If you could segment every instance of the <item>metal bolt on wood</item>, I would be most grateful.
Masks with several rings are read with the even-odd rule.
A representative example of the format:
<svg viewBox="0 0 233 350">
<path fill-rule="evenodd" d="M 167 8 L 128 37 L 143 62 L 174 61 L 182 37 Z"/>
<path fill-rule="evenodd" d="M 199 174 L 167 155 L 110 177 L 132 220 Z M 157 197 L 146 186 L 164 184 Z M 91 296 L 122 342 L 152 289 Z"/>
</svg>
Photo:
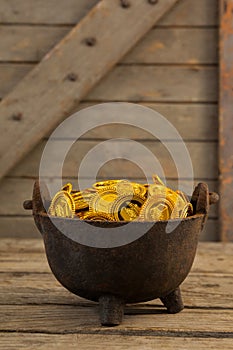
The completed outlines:
<svg viewBox="0 0 233 350">
<path fill-rule="evenodd" d="M 132 16 L 127 16 L 127 11 L 121 11 L 121 2 L 114 0 L 101 0 L 65 37 L 57 44 L 56 49 L 49 52 L 46 59 L 41 62 L 18 84 L 14 88 L 0 103 L 0 128 L 2 156 L 0 162 L 0 179 L 49 132 L 57 124 L 68 115 L 64 112 L 73 108 L 73 103 L 79 103 L 85 96 L 103 77 L 155 24 L 178 0 L 162 0 L 159 7 L 148 6 L 147 0 L 134 0 L 131 5 L 135 4 Z M 70 89 L 64 89 L 63 84 L 58 84 L 54 87 L 53 79 L 61 81 L 68 75 L 67 67 L 71 67 L 71 72 L 83 72 L 83 78 L 80 84 L 70 84 Z M 13 121 L 5 133 L 5 127 L 6 123 L 14 112 L 23 111 L 23 121 L 20 128 L 14 128 Z M 97 45 L 92 51 L 89 47 L 89 54 L 86 58 L 87 45 Z M 77 1 L 77 12 L 79 12 L 81 5 L 87 2 Z M 77 57 L 86 57 L 82 60 L 74 60 L 71 51 Z M 20 152 L 18 152 L 18 144 L 13 141 L 20 138 Z M 41 105 L 47 112 L 41 116 Z M 118 6 L 119 12 L 116 19 L 115 6 Z M 98 38 L 104 39 L 98 46 Z M 98 62 L 95 60 L 98 48 Z M 90 37 L 97 38 L 89 41 Z M 66 100 L 65 107 L 61 107 Z M 44 79 L 49 76 L 50 80 Z M 108 32 L 106 36 L 106 27 Z"/>
<path fill-rule="evenodd" d="M 78 77 L 79 76 L 75 73 L 72 72 L 70 73 L 66 76 L 66 79 L 73 82 L 77 81 Z"/>
<path fill-rule="evenodd" d="M 91 37 L 87 38 L 85 40 L 86 45 L 89 46 L 95 46 L 97 40 L 95 39 L 97 38 Z"/>
<path fill-rule="evenodd" d="M 20 112 L 13 114 L 11 117 L 12 120 L 17 121 L 21 121 L 23 117 L 23 114 Z"/>
<path fill-rule="evenodd" d="M 124 8 L 128 8 L 132 5 L 131 4 L 129 0 L 121 0 L 120 2 L 122 7 Z"/>
<path fill-rule="evenodd" d="M 158 0 L 148 0 L 148 3 L 154 5 L 158 3 Z"/>
</svg>

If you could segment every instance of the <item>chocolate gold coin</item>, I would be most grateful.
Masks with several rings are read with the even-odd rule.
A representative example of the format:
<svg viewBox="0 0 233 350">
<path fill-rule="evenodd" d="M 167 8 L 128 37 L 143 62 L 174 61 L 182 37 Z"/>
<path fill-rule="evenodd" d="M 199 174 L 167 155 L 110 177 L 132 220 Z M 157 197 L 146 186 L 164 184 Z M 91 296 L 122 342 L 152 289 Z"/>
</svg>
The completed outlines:
<svg viewBox="0 0 233 350">
<path fill-rule="evenodd" d="M 185 193 L 179 190 L 175 191 L 177 194 L 179 194 L 179 196 L 183 199 L 185 203 L 188 203 L 189 202 L 188 198 Z"/>
<path fill-rule="evenodd" d="M 168 197 L 162 196 L 150 196 L 143 205 L 140 212 L 140 219 L 147 221 L 149 221 L 168 220 L 170 217 L 172 213 L 176 203 L 174 200 Z"/>
<path fill-rule="evenodd" d="M 190 204 L 186 199 L 186 198 L 181 191 L 176 192 L 172 192 L 174 193 L 169 197 L 171 198 L 175 201 L 175 205 L 171 214 L 170 219 L 183 218 L 187 216 L 191 209 L 190 208 L 189 204 Z"/>
<path fill-rule="evenodd" d="M 79 210 L 88 209 L 89 207 L 89 203 L 91 199 L 95 193 L 96 192 L 90 192 L 85 190 L 85 191 L 80 192 L 72 195 L 73 198 L 75 203 L 75 207 L 76 211 Z"/>
<path fill-rule="evenodd" d="M 120 195 L 124 195 L 128 194 L 129 195 L 133 195 L 134 193 L 134 188 L 132 183 L 126 180 L 124 180 L 117 182 L 115 185 L 117 194 Z"/>
<path fill-rule="evenodd" d="M 179 190 L 175 191 L 170 188 L 166 187 L 158 175 L 152 175 L 153 184 L 143 184 L 129 181 L 125 179 L 113 179 L 97 182 L 90 187 L 83 190 L 75 191 L 70 183 L 65 184 L 60 191 L 56 194 L 51 202 L 49 209 L 49 214 L 56 216 L 73 218 L 75 216 L 81 220 L 104 221 L 131 221 L 135 220 L 146 221 L 151 221 L 166 220 L 180 218 L 184 218 L 193 214 L 193 207 L 185 193 Z"/>
<path fill-rule="evenodd" d="M 192 204 L 188 202 L 188 204 L 187 202 L 180 213 L 180 217 L 179 215 L 180 218 L 184 218 L 190 215 L 192 215 L 193 211 L 193 209 Z"/>
<path fill-rule="evenodd" d="M 106 187 L 106 188 L 97 193 L 93 195 L 89 203 L 89 208 L 91 212 L 100 212 L 109 213 L 110 207 L 112 203 L 118 196 L 117 192 L 113 189 L 110 187 Z"/>
<path fill-rule="evenodd" d="M 104 188 L 111 186 L 113 186 L 117 184 L 117 183 L 122 181 L 123 180 L 118 180 L 112 179 L 114 180 L 110 180 L 100 181 L 95 183 L 91 186 L 96 190 L 104 190 Z"/>
<path fill-rule="evenodd" d="M 160 185 L 161 186 L 165 186 L 165 185 L 158 175 L 154 174 L 153 173 L 152 177 L 154 184 Z"/>
<path fill-rule="evenodd" d="M 64 185 L 61 190 L 64 191 L 71 193 L 72 191 L 72 184 L 70 183 L 68 183 Z"/>
<path fill-rule="evenodd" d="M 66 217 L 73 218 L 75 214 L 75 204 L 73 199 L 70 193 L 66 191 L 60 191 L 56 193 L 56 194 L 52 200 L 52 201 L 49 208 L 49 214 L 53 216 Z"/>
<path fill-rule="evenodd" d="M 134 196 L 128 195 L 123 195 L 118 197 L 112 204 L 110 208 L 110 212 L 114 219 L 118 221 L 130 221 L 134 220 L 139 216 L 140 210 L 144 202 L 145 201 L 143 197 L 136 194 L 132 195 Z"/>
<path fill-rule="evenodd" d="M 89 213 L 83 216 L 83 220 L 100 221 L 114 221 L 114 220 L 110 215 L 106 213 L 102 213 L 98 212 L 99 213 Z"/>
<path fill-rule="evenodd" d="M 151 184 L 148 188 L 148 195 L 151 196 L 158 195 L 162 196 L 166 196 L 167 192 L 168 192 L 168 188 L 164 186 L 156 184 Z"/>
</svg>

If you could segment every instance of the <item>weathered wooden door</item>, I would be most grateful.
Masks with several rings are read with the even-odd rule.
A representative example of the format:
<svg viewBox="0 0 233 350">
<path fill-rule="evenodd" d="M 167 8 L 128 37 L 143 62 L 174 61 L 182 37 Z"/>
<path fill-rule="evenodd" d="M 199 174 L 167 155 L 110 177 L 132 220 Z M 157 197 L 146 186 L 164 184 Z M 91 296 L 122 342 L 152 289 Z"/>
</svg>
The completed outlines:
<svg viewBox="0 0 233 350">
<path fill-rule="evenodd" d="M 1 144 L 3 149 L 0 174 L 8 174 L 1 183 L 1 202 L 0 207 L 1 223 L 0 234 L 28 236 L 36 235 L 32 220 L 19 205 L 26 198 L 30 198 L 33 180 L 38 176 L 38 167 L 43 147 L 50 132 L 59 122 L 74 111 L 96 103 L 111 101 L 126 101 L 138 103 L 148 106 L 160 112 L 171 121 L 178 130 L 185 141 L 192 157 L 196 181 L 207 181 L 211 190 L 218 192 L 218 0 L 149 1 L 145 0 L 130 1 L 106 0 L 78 1 L 70 0 L 68 7 L 66 1 L 40 0 L 33 4 L 28 0 L 18 3 L 12 0 L 6 0 L 1 3 L 2 10 L 0 30 L 2 39 L 0 43 L 1 60 L 0 69 L 1 79 L 0 94 L 3 99 L 0 108 L 0 114 L 3 121 L 1 125 Z M 68 179 L 76 177 L 73 166 L 74 159 L 78 163 L 86 152 L 98 142 L 106 138 L 126 136 L 141 142 L 155 153 L 158 153 L 165 168 L 166 175 L 171 185 L 176 185 L 173 169 L 158 141 L 153 139 L 150 134 L 127 128 L 113 128 L 92 130 L 84 136 L 67 161 L 64 174 Z M 143 175 L 137 167 L 122 160 L 104 167 L 100 172 L 99 177 L 110 177 L 115 176 L 141 179 Z M 207 227 L 201 239 L 216 240 L 220 238 L 218 227 L 218 217 L 217 208 L 212 208 Z M 74 52 L 85 59 L 80 61 L 74 59 Z M 26 153 L 38 142 L 40 142 L 30 153 Z M 24 157 L 17 165 L 12 167 L 23 155 Z M 80 71 L 80 63 L 85 68 Z M 221 235 L 230 239 L 231 235 Z M 147 32 L 144 38 L 134 45 Z M 85 21 L 79 21 L 85 16 Z M 100 81 L 109 70 L 110 72 Z"/>
</svg>

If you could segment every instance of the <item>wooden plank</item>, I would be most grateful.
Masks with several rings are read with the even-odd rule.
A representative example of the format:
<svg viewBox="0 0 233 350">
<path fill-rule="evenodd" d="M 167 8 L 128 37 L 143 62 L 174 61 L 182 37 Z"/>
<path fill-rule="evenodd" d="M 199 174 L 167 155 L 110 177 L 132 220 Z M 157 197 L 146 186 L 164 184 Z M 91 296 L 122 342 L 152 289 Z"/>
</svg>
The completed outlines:
<svg viewBox="0 0 233 350">
<path fill-rule="evenodd" d="M 71 293 L 61 286 L 51 273 L 29 273 L 14 272 L 10 273 L 2 273 L 0 281 L 0 305 L 28 305 L 32 304 L 43 305 L 51 304 L 89 306 L 94 305 L 94 302 L 86 300 Z M 200 308 L 218 308 L 233 309 L 233 293 L 232 288 L 233 278 L 233 274 L 195 273 L 190 273 L 186 280 L 182 283 L 181 287 L 184 303 L 187 308 L 193 307 Z M 148 309 L 154 307 L 162 305 L 159 299 L 155 299 L 148 302 L 139 304 L 140 306 Z"/>
<path fill-rule="evenodd" d="M 14 255 L 14 253 L 25 252 L 29 252 L 42 253 L 44 252 L 44 248 L 42 239 L 20 239 L 14 238 L 16 239 L 9 238 L 11 239 L 1 239 L 0 242 L 0 252 L 11 251 Z"/>
<path fill-rule="evenodd" d="M 217 142 L 186 142 L 193 165 L 195 178 L 204 179 L 216 180 L 218 176 L 217 163 Z M 111 178 L 109 177 L 122 178 L 145 178 L 142 170 L 135 164 L 124 159 L 119 159 L 114 159 L 114 153 L 112 153 L 113 160 L 101 167 L 98 173 L 98 177 Z M 73 145 L 68 154 L 64 163 L 63 170 L 63 177 L 78 177 L 77 170 L 84 156 L 95 146 L 99 143 L 97 140 L 81 140 Z M 37 177 L 42 153 L 46 141 L 39 144 L 20 164 L 11 171 L 10 176 L 16 176 Z M 156 141 L 142 141 L 139 143 L 149 149 L 158 158 L 165 174 L 166 178 L 177 178 L 177 171 L 174 162 L 168 152 L 162 144 Z M 98 153 L 92 163 L 89 162 L 87 166 L 87 172 L 83 175 L 88 178 L 93 177 L 93 170 L 99 169 L 99 165 L 102 158 L 102 153 Z M 51 165 L 57 161 L 57 149 L 70 142 L 66 140 L 53 140 L 53 152 L 51 152 Z M 151 165 L 151 157 L 146 156 L 142 148 L 140 148 L 141 156 L 138 152 L 138 157 L 144 157 L 144 164 Z M 109 140 L 108 144 L 112 152 L 116 151 L 119 146 L 119 142 Z M 122 149 L 121 156 L 124 158 L 124 154 L 123 150 L 129 146 L 129 142 L 120 140 Z M 54 176 L 48 169 L 48 173 L 43 175 L 54 178 Z M 176 143 L 172 142 L 174 153 L 176 152 Z M 186 178 L 191 178 L 188 173 Z"/>
<path fill-rule="evenodd" d="M 71 305 L 88 306 L 95 305 L 95 303 L 74 295 L 63 287 L 62 287 L 51 273 L 27 273 L 14 272 L 10 273 L 1 273 L 0 290 L 0 304 L 3 305 L 11 304 L 20 305 L 35 304 L 40 305 L 44 304 Z"/>
<path fill-rule="evenodd" d="M 8 214 L 7 216 L 0 216 L 0 239 L 5 238 L 18 238 L 16 239 L 29 238 L 27 239 L 33 238 L 37 239 L 40 238 L 40 234 L 35 225 L 33 218 L 29 216 L 13 216 Z"/>
<path fill-rule="evenodd" d="M 154 64 L 216 64 L 218 61 L 217 29 L 209 28 L 166 28 L 165 27 L 152 29 L 125 57 L 121 62 L 129 64 L 139 63 Z M 23 62 L 21 61 L 34 62 L 40 61 L 43 57 L 61 38 L 69 32 L 71 26 L 61 27 L 51 27 L 20 25 L 12 26 L 0 25 L 0 35 L 2 39 L 0 42 L 0 61 Z"/>
<path fill-rule="evenodd" d="M 32 5 L 31 0 L 18 1 L 16 0 L 1 0 L 1 10 L 0 23 L 17 23 L 40 24 L 76 24 L 80 19 L 98 0 L 79 0 L 78 4 L 82 10 L 77 7 L 77 0 L 69 0 L 69 7 L 66 0 L 38 0 Z M 191 26 L 217 26 L 218 22 L 218 4 L 217 0 L 198 0 L 194 1 L 190 0 L 181 0 L 164 18 L 159 21 L 159 25 L 164 26 L 176 25 Z"/>
<path fill-rule="evenodd" d="M 0 310 L 4 320 L 0 327 L 0 331 L 10 331 L 15 330 L 23 332 L 68 333 L 81 332 L 85 326 L 85 332 L 105 333 L 105 328 L 99 326 L 98 306 L 84 307 L 85 306 L 57 305 L 0 305 Z M 159 332 L 192 333 L 198 333 L 215 336 L 219 335 L 223 337 L 232 336 L 232 332 L 233 310 L 222 309 L 221 311 L 209 309 L 205 310 L 201 309 L 185 309 L 182 313 L 170 315 L 162 311 L 161 308 L 149 310 L 144 309 L 139 306 L 132 307 L 128 306 L 125 310 L 125 315 L 123 323 L 117 327 L 117 332 L 119 334 L 127 333 L 130 326 L 130 332 L 138 332 L 150 329 L 150 333 Z M 116 332 L 115 328 L 108 328 L 108 334 Z"/>
<path fill-rule="evenodd" d="M 139 104 L 155 110 L 162 114 L 178 131 L 183 139 L 187 141 L 218 141 L 218 108 L 216 104 L 206 103 L 205 104 L 199 103 L 192 104 L 188 103 L 162 103 L 140 102 Z M 107 139 L 116 137 L 129 138 L 135 140 L 153 140 L 154 136 L 144 130 L 125 125 L 106 125 L 102 127 L 98 127 L 88 132 L 82 137 L 79 139 Z M 97 104 L 92 102 L 81 102 L 71 113 L 70 115 L 84 108 Z M 49 137 L 50 133 L 46 135 Z"/>
<path fill-rule="evenodd" d="M 150 103 L 140 102 L 140 104 L 150 108 L 162 114 L 178 131 L 183 139 L 187 141 L 216 141 L 218 138 L 218 107 L 214 104 L 203 104 L 199 103 L 193 104 L 188 103 L 184 104 L 174 103 Z M 141 129 L 132 126 L 114 124 L 114 126 L 107 125 L 93 129 L 84 135 L 83 139 L 89 138 L 98 139 L 108 139 L 117 137 L 128 138 L 135 140 L 141 140 L 145 139 L 150 140 L 154 139 L 153 135 Z M 93 106 L 95 103 L 82 102 L 74 109 L 73 113 L 87 107 Z"/>
<path fill-rule="evenodd" d="M 226 308 L 233 309 L 232 297 L 233 295 L 232 282 L 233 274 L 225 274 L 227 275 L 216 273 L 205 273 L 207 274 L 196 273 L 192 272 L 194 273 L 190 273 L 186 280 L 182 283 L 181 288 L 184 302 L 187 307 L 193 307 Z"/>
<path fill-rule="evenodd" d="M 0 99 L 12 90 L 19 81 L 20 81 L 33 69 L 34 65 L 32 64 L 24 64 L 16 63 L 12 64 L 6 63 L 0 63 L 0 81 L 5 83 L 0 85 Z M 9 119 L 9 114 L 8 117 Z"/>
<path fill-rule="evenodd" d="M 65 349 L 76 349 L 78 344 L 79 349 L 85 350 L 94 348 L 97 350 L 103 349 L 104 347 L 109 348 L 111 343 L 111 349 L 116 350 L 125 350 L 131 348 L 141 350 L 151 350 L 157 347 L 161 349 L 168 349 L 166 350 L 177 348 L 181 350 L 187 349 L 187 345 L 192 349 L 206 348 L 206 350 L 211 349 L 232 349 L 232 340 L 227 338 L 221 339 L 212 339 L 194 338 L 188 339 L 184 337 L 174 338 L 163 336 L 164 337 L 156 336 L 157 337 L 144 335 L 143 337 L 138 336 L 130 337 L 119 335 L 97 335 L 95 334 L 91 335 L 77 334 L 79 335 L 69 334 L 64 335 L 20 334 L 14 334 L 10 335 L 5 333 L 1 335 L 1 343 L 5 349 L 15 349 L 15 346 L 22 348 L 26 350 L 28 349 L 32 350 L 40 348 L 42 350 L 47 349 L 48 345 L 51 349 L 55 343 L 56 345 L 56 349 L 60 350 Z"/>
<path fill-rule="evenodd" d="M 86 96 L 85 100 L 92 101 L 136 101 L 178 102 L 217 102 L 217 69 L 214 67 L 188 66 L 186 66 L 188 67 L 170 66 L 118 66 L 107 75 L 98 85 L 93 91 Z"/>
<path fill-rule="evenodd" d="M 9 265 L 9 261 L 7 261 L 5 255 L 4 258 L 4 262 L 1 258 L 1 268 L 0 266 L 1 272 L 15 272 L 13 273 L 21 272 L 25 273 L 39 271 L 45 273 L 49 273 L 50 269 L 46 260 L 45 255 L 43 258 L 40 253 L 37 257 L 35 254 L 28 254 L 20 258 L 14 257 L 16 258 L 11 259 L 11 263 Z M 1 255 L 3 254 L 2 252 Z M 29 263 L 30 260 L 30 265 Z"/>
<path fill-rule="evenodd" d="M 196 1 L 188 0 L 182 0 L 172 9 L 169 12 L 159 23 L 159 25 L 164 25 L 170 26 L 175 24 L 181 26 L 218 26 L 218 0 L 194 0 Z"/>
<path fill-rule="evenodd" d="M 205 225 L 205 226 L 199 237 L 199 241 L 203 242 L 210 241 L 215 242 L 220 240 L 219 233 L 219 223 L 218 219 L 215 219 L 209 218 Z"/>
<path fill-rule="evenodd" d="M 221 0 L 220 3 L 220 84 L 219 107 L 219 164 L 220 194 L 221 198 L 220 207 L 220 211 L 221 239 L 224 241 L 233 241 L 233 234 L 232 230 L 233 220 L 232 212 L 233 208 L 233 203 L 232 199 L 233 193 L 233 162 L 232 153 L 233 141 L 231 136 L 231 132 L 233 128 L 232 112 L 233 94 L 232 88 L 233 82 L 232 62 L 233 56 L 233 25 L 232 20 L 233 4 L 233 0 L 227 0 L 225 1 Z"/>
<path fill-rule="evenodd" d="M 96 87 L 92 92 L 85 97 L 85 101 L 94 101 L 98 102 L 109 101 L 129 101 L 136 102 L 140 101 L 165 102 L 217 102 L 217 68 L 209 66 L 188 65 L 183 67 L 177 66 L 140 66 L 135 65 L 125 66 L 116 66 Z M 0 64 L 0 76 L 1 80 L 7 83 L 0 85 L 0 97 L 2 97 L 12 89 L 15 85 L 19 83 L 22 89 L 27 80 L 34 77 L 33 69 L 31 64 Z M 5 111 L 8 119 L 4 120 L 10 131 L 15 124 L 10 118 L 11 114 L 17 110 L 16 106 L 11 106 L 9 110 Z M 77 89 L 80 89 L 77 83 L 65 80 L 64 87 L 72 92 L 75 84 Z M 28 72 L 30 72 L 24 83 L 19 81 Z M 19 95 L 18 100 L 22 102 L 24 97 Z M 8 99 L 4 102 L 2 102 L 0 106 L 4 107 Z M 77 70 L 77 67 L 72 69 L 72 71 Z M 26 111 L 25 108 L 19 108 Z"/>
<path fill-rule="evenodd" d="M 21 1 L 15 0 L 1 0 L 1 4 L 0 23 L 28 23 L 33 24 L 37 23 L 44 24 L 67 24 L 65 23 L 75 24 L 80 21 L 81 18 L 88 13 L 88 12 L 93 6 L 97 4 L 99 0 L 88 0 L 90 1 L 82 0 L 77 1 L 75 0 L 69 0 L 69 6 L 67 6 L 67 1 L 63 0 L 38 0 L 35 2 L 28 0 Z"/>
<path fill-rule="evenodd" d="M 192 104 L 188 103 L 162 103 L 140 102 L 139 104 L 150 108 L 162 114 L 177 130 L 185 141 L 218 141 L 218 108 L 216 104 L 206 103 L 205 104 L 199 103 Z M 117 137 L 128 138 L 134 140 L 153 140 L 155 136 L 141 129 L 131 126 L 114 124 L 116 125 L 107 125 L 95 128 L 89 131 L 82 137 L 79 139 L 108 139 Z M 82 102 L 70 113 L 72 114 L 78 111 L 96 104 L 91 102 Z M 49 137 L 50 133 L 48 133 L 47 138 Z"/>
<path fill-rule="evenodd" d="M 233 270 L 233 262 L 232 258 L 233 250 L 233 244 L 217 243 L 200 243 L 198 247 L 197 253 L 192 270 L 194 272 L 203 272 L 203 271 L 207 272 L 222 273 L 226 273 L 226 272 L 231 274 Z"/>
<path fill-rule="evenodd" d="M 10 215 L 8 216 L 0 216 L 0 239 L 7 238 L 18 238 L 22 239 L 28 238 L 28 239 L 32 238 L 36 239 L 40 237 L 40 234 L 36 227 L 32 216 L 28 216 L 24 217 L 15 215 Z M 219 231 L 218 220 L 209 218 L 202 233 L 201 234 L 199 240 L 202 241 L 219 241 Z"/>
<path fill-rule="evenodd" d="M 158 63 L 167 64 L 216 64 L 218 61 L 217 29 L 203 28 L 156 28 L 150 31 L 142 41 L 134 48 L 131 51 L 123 60 L 124 63 L 133 64 L 133 63 L 160 64 Z"/>
<path fill-rule="evenodd" d="M 40 349 L 41 350 L 54 349 L 55 345 L 57 350 L 76 350 L 77 348 L 81 350 L 88 350 L 93 349 L 100 350 L 110 348 L 113 350 L 126 350 L 130 349 L 141 350 L 153 350 L 156 348 L 170 350 L 176 349 L 183 350 L 187 350 L 187 346 L 191 349 L 200 349 L 202 348 L 206 350 L 214 349 L 218 350 L 227 349 L 233 349 L 232 343 L 232 339 L 226 338 L 217 339 L 215 338 L 204 338 L 194 337 L 196 338 L 157 336 L 150 336 L 146 335 L 140 336 L 113 335 L 91 334 L 92 335 L 84 334 L 37 334 L 17 333 L 15 334 L 1 333 L 1 338 L 0 345 L 4 349 L 12 350 L 13 349 L 36 350 Z"/>
<path fill-rule="evenodd" d="M 114 0 L 102 0 L 88 14 L 65 38 L 62 42 L 51 51 L 35 69 L 31 71 L 1 103 L 0 108 L 0 116 L 3 122 L 0 127 L 1 138 L 0 145 L 2 158 L 0 164 L 0 177 L 4 176 L 48 131 L 53 129 L 67 114 L 69 110 L 83 98 L 90 90 L 158 20 L 178 0 L 165 0 L 154 5 L 148 3 L 141 0 L 135 0 L 134 6 L 126 9 Z M 15 121 L 10 118 L 16 114 L 22 116 L 22 121 L 15 128 Z M 98 33 L 97 42 L 92 45 L 92 40 L 87 43 L 86 39 L 93 35 Z M 73 79 L 67 79 L 72 72 Z M 108 27 L 108 35 L 105 34 Z M 117 40 L 118 45 L 114 45 Z M 74 55 L 78 58 L 74 60 Z"/>
<path fill-rule="evenodd" d="M 0 25 L 0 35 L 2 39 L 0 42 L 0 61 L 4 61 L 19 62 L 25 61 L 30 62 L 30 61 L 35 62 L 40 61 L 46 53 L 50 50 L 71 30 L 70 26 L 64 27 L 48 27 L 40 26 L 18 25 Z"/>
</svg>

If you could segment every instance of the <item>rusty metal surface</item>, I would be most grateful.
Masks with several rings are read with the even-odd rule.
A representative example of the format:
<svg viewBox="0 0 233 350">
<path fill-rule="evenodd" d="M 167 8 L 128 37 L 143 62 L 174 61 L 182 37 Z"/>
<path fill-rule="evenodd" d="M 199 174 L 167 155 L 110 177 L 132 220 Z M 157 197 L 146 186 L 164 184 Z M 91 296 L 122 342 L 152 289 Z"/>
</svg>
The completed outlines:
<svg viewBox="0 0 233 350">
<path fill-rule="evenodd" d="M 82 245 L 66 237 L 58 230 L 47 216 L 41 216 L 42 233 L 45 244 L 46 253 L 50 267 L 57 279 L 68 289 L 75 294 L 97 302 L 102 295 L 114 295 L 129 303 L 146 301 L 165 296 L 178 287 L 184 280 L 191 268 L 195 254 L 204 215 L 200 214 L 182 222 L 171 234 L 166 234 L 166 222 L 157 222 L 149 229 L 147 233 L 137 240 L 129 244 L 114 248 L 95 248 Z M 82 230 L 84 235 L 86 229 L 79 220 L 65 219 L 65 224 L 69 226 L 69 231 Z M 114 222 L 103 222 L 100 226 L 111 230 L 111 228 L 123 224 Z M 136 230 L 140 224 L 144 226 L 149 223 L 136 222 L 129 225 L 129 230 Z"/>
<path fill-rule="evenodd" d="M 220 189 L 220 207 L 220 237 L 222 241 L 233 241 L 233 178 L 233 118 L 232 114 L 233 100 L 233 0 L 220 0 L 220 85 L 219 108 L 219 169 Z"/>
<path fill-rule="evenodd" d="M 183 309 L 183 305 L 179 287 L 190 271 L 195 255 L 199 236 L 208 213 L 209 201 L 209 192 L 206 184 L 199 184 L 196 188 L 192 199 L 197 209 L 197 214 L 181 220 L 179 224 L 170 234 L 166 232 L 167 221 L 155 221 L 152 226 L 147 222 L 132 222 L 126 230 L 132 230 L 148 228 L 143 236 L 128 244 L 112 248 L 100 248 L 85 246 L 69 238 L 59 231 L 45 211 L 38 182 L 36 182 L 34 187 L 32 204 L 25 200 L 24 206 L 26 210 L 32 208 L 35 222 L 43 237 L 48 262 L 53 273 L 59 282 L 71 292 L 87 299 L 100 302 L 100 315 L 101 323 L 105 325 L 116 325 L 121 322 L 124 304 L 139 302 L 160 298 L 170 313 L 178 312 Z M 69 232 L 80 232 L 85 235 L 88 229 L 88 225 L 83 225 L 79 219 L 60 218 L 56 216 L 55 221 L 69 228 Z M 104 227 L 109 230 L 114 227 L 125 225 L 125 222 L 90 222 L 91 225 Z"/>
</svg>

